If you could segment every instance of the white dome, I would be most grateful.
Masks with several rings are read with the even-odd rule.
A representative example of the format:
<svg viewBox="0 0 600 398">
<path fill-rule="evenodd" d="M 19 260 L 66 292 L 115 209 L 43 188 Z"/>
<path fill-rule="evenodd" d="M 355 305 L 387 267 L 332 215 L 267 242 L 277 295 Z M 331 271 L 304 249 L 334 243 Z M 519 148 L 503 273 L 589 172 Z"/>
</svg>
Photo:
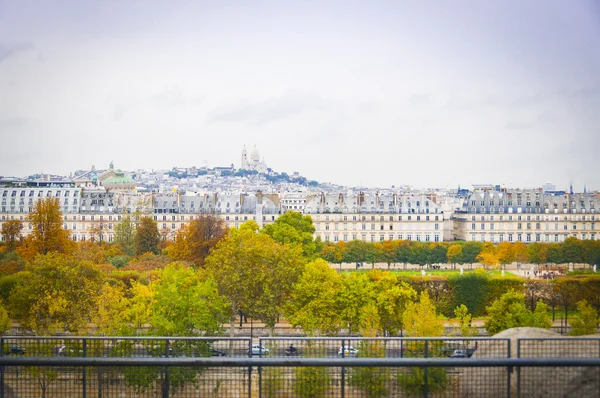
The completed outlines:
<svg viewBox="0 0 600 398">
<path fill-rule="evenodd" d="M 257 162 L 260 161 L 260 156 L 258 150 L 257 151 L 256 147 L 255 145 L 251 153 L 251 156 L 250 156 L 252 160 Z"/>
</svg>

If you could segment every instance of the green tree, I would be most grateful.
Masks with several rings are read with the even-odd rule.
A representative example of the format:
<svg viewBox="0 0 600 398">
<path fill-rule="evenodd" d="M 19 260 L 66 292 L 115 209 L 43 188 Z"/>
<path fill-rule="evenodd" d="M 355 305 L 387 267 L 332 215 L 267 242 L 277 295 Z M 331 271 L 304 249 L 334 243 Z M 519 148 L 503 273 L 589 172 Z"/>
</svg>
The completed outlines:
<svg viewBox="0 0 600 398">
<path fill-rule="evenodd" d="M 572 319 L 570 322 L 571 330 L 569 335 L 576 336 L 588 335 L 598 333 L 598 327 L 600 323 L 600 319 L 597 312 L 592 306 L 588 304 L 586 300 L 582 300 L 577 303 L 577 307 L 579 312 L 579 318 Z"/>
<path fill-rule="evenodd" d="M 136 254 L 136 227 L 130 215 L 126 215 L 124 214 L 121 221 L 114 226 L 114 232 L 115 230 L 114 239 L 115 243 L 119 245 L 122 251 L 129 256 L 132 256 Z"/>
<path fill-rule="evenodd" d="M 314 259 L 321 249 L 321 242 L 313 237 L 315 230 L 310 216 L 305 216 L 298 212 L 292 211 L 288 211 L 275 220 L 273 224 L 266 225 L 261 232 L 270 236 L 277 242 L 281 244 L 295 244 L 301 246 L 303 256 L 309 259 Z"/>
<path fill-rule="evenodd" d="M 454 309 L 454 314 L 459 323 L 459 327 L 460 335 L 464 337 L 476 337 L 478 334 L 478 329 L 471 326 L 472 316 L 469 312 L 467 307 L 463 304 L 462 304 Z"/>
<path fill-rule="evenodd" d="M 481 242 L 470 241 L 463 244 L 462 251 L 462 256 L 463 262 L 471 265 L 476 262 L 476 259 L 482 250 L 483 246 Z"/>
<path fill-rule="evenodd" d="M 429 297 L 427 291 L 420 292 L 420 299 L 418 303 L 410 303 L 408 304 L 403 317 L 407 336 L 416 337 L 431 337 L 442 336 L 444 331 L 444 326 L 442 321 L 438 318 L 436 309 Z M 429 394 L 443 391 L 448 387 L 449 383 L 445 368 L 409 368 L 407 373 L 398 375 L 397 381 L 409 395 L 423 396 L 426 384 Z M 425 343 L 416 341 L 408 355 L 420 356 L 421 352 L 425 353 Z M 427 356 L 435 356 L 438 351 L 432 350 Z M 426 383 L 425 372 L 427 372 L 427 383 Z"/>
<path fill-rule="evenodd" d="M 529 327 L 550 328 L 552 323 L 547 313 L 547 307 L 543 302 L 539 301 L 536 306 L 535 311 L 531 311 L 526 308 L 524 294 L 510 290 L 492 303 L 487 309 L 488 314 L 488 318 L 484 326 L 490 334 L 494 335 L 506 329 L 517 327 Z"/>
<path fill-rule="evenodd" d="M 556 264 L 561 264 L 565 262 L 564 256 L 561 247 L 558 243 L 551 243 L 546 246 L 547 248 L 547 260 L 549 263 Z"/>
<path fill-rule="evenodd" d="M 291 299 L 284 312 L 286 319 L 295 327 L 300 326 L 306 335 L 311 336 L 322 334 L 329 335 L 335 335 L 339 332 L 340 326 L 339 308 L 337 307 L 338 297 L 342 289 L 342 277 L 323 260 L 318 259 L 306 265 L 302 274 L 294 285 L 291 294 Z"/>
<path fill-rule="evenodd" d="M 547 249 L 546 245 L 541 243 L 534 242 L 528 245 L 528 252 L 529 258 L 531 263 L 540 265 L 541 264 L 546 264 Z"/>
<path fill-rule="evenodd" d="M 134 331 L 144 325 L 148 326 L 147 333 L 152 336 L 179 336 L 218 335 L 229 315 L 229 304 L 225 298 L 219 295 L 216 283 L 211 280 L 204 280 L 196 271 L 178 263 L 173 263 L 156 273 L 156 277 L 147 286 L 136 283 L 132 289 L 133 294 L 128 316 L 134 327 Z M 126 370 L 125 375 L 126 382 L 137 390 L 142 391 L 150 387 L 156 381 L 165 397 L 168 390 L 181 390 L 188 384 L 197 382 L 197 375 L 204 370 L 196 367 L 173 367 L 169 372 L 168 382 L 163 368 L 151 367 L 143 367 L 134 371 Z M 171 344 L 173 351 L 188 356 L 200 354 L 208 355 L 208 346 L 206 342 L 188 341 L 177 341 Z M 146 349 L 154 355 L 166 352 L 166 348 L 162 342 L 156 347 L 156 342 L 149 341 Z M 145 376 L 140 378 L 140 373 Z"/>
<path fill-rule="evenodd" d="M 439 243 L 430 243 L 429 246 L 429 264 L 439 264 L 446 263 L 447 253 L 447 248 L 445 244 Z"/>
<path fill-rule="evenodd" d="M 136 254 L 140 255 L 148 252 L 155 254 L 159 254 L 160 234 L 157 227 L 157 223 L 149 216 L 140 217 L 140 224 L 136 232 L 136 237 L 135 241 L 136 245 Z"/>
<path fill-rule="evenodd" d="M 27 221 L 32 225 L 32 230 L 30 236 L 33 252 L 39 254 L 47 254 L 51 252 L 68 253 L 72 247 L 73 243 L 69 238 L 69 232 L 63 228 L 63 219 L 58 198 L 47 197 L 36 202 L 31 213 L 28 214 Z"/>
<path fill-rule="evenodd" d="M 1 301 L 0 302 L 0 335 L 4 334 L 5 333 L 9 330 L 10 330 L 11 324 L 8 312 L 7 311 Z"/>
<path fill-rule="evenodd" d="M 0 233 L 3 236 L 7 246 L 7 250 L 10 251 L 14 250 L 18 241 L 21 236 L 21 232 L 23 228 L 23 223 L 19 220 L 10 220 L 3 223 Z"/>
<path fill-rule="evenodd" d="M 344 253 L 344 257 L 343 261 L 348 263 L 357 262 L 361 263 L 366 261 L 366 254 L 368 243 L 360 240 L 353 240 L 348 243 L 346 249 Z"/>
<path fill-rule="evenodd" d="M 28 266 L 17 286 L 12 289 L 9 299 L 9 307 L 14 318 L 24 328 L 37 334 L 52 334 L 58 332 L 85 332 L 90 320 L 89 316 L 95 304 L 95 297 L 99 294 L 104 278 L 102 273 L 98 267 L 84 261 L 78 261 L 60 254 L 53 253 L 45 256 L 39 256 Z"/>
<path fill-rule="evenodd" d="M 350 335 L 361 329 L 364 307 L 368 304 L 373 302 L 374 292 L 372 283 L 368 275 L 363 273 L 352 273 L 343 277 L 343 287 L 342 291 L 338 296 L 338 303 L 337 307 L 341 309 L 339 315 L 343 327 L 348 327 Z"/>
<path fill-rule="evenodd" d="M 581 241 L 576 238 L 572 237 L 568 237 L 561 245 L 561 250 L 563 254 L 563 261 L 567 263 L 579 263 L 583 262 L 583 251 Z"/>
<path fill-rule="evenodd" d="M 412 302 L 408 303 L 403 315 L 403 319 L 406 335 L 412 337 L 431 337 L 442 336 L 444 331 L 444 326 L 442 321 L 438 318 L 435 306 L 431 301 L 427 291 L 422 291 L 419 296 L 419 302 L 416 303 Z"/>
</svg>

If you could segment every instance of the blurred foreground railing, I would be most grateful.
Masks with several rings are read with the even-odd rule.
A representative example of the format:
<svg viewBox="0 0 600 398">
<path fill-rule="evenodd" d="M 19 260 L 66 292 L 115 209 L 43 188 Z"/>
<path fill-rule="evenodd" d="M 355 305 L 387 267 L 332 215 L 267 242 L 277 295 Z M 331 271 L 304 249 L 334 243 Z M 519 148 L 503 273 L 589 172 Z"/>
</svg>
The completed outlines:
<svg viewBox="0 0 600 398">
<path fill-rule="evenodd" d="M 510 342 L 506 339 L 381 339 L 341 339 L 337 338 L 291 339 L 261 339 L 257 345 L 245 339 L 205 338 L 48 338 L 37 337 L 25 339 L 1 338 L 0 377 L 0 398 L 29 397 L 205 397 L 403 397 L 407 396 L 458 397 L 598 396 L 600 389 L 600 339 L 523 339 L 518 341 L 516 353 L 521 358 L 510 358 Z"/>
</svg>

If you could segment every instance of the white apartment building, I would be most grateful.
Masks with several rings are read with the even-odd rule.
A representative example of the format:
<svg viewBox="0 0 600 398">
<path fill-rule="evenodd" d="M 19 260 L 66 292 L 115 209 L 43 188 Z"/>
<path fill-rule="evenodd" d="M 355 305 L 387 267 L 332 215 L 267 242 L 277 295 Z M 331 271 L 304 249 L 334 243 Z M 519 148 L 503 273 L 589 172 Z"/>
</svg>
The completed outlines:
<svg viewBox="0 0 600 398">
<path fill-rule="evenodd" d="M 458 238 L 468 241 L 476 241 L 498 243 L 505 241 L 511 242 L 520 241 L 527 243 L 536 242 L 562 242 L 568 237 L 574 237 L 583 240 L 595 240 L 600 239 L 598 232 L 598 219 L 600 207 L 600 196 L 596 193 L 580 193 L 572 194 L 564 192 L 546 191 L 542 189 L 524 190 L 491 189 L 477 189 L 465 199 L 462 209 L 455 214 Z"/>
<path fill-rule="evenodd" d="M 314 236 L 330 242 L 361 240 L 368 242 L 379 242 L 389 240 L 405 240 L 432 242 L 459 240 L 489 242 L 562 242 L 568 237 L 598 240 L 599 193 L 580 193 L 574 194 L 540 189 L 526 190 L 480 186 L 464 198 L 441 197 L 433 193 L 388 192 L 330 193 L 299 193 L 265 194 L 257 192 L 139 193 L 129 189 L 119 188 L 121 182 L 128 183 L 116 174 L 109 189 L 97 183 L 78 186 L 72 181 L 37 181 L 13 180 L 0 182 L 0 223 L 16 219 L 24 222 L 23 234 L 27 235 L 32 227 L 25 220 L 37 200 L 48 197 L 59 198 L 65 226 L 74 241 L 97 240 L 113 241 L 115 224 L 122 221 L 123 215 L 152 215 L 165 239 L 172 239 L 180 228 L 201 214 L 217 214 L 228 227 L 237 227 L 252 219 L 262 226 L 272 223 L 286 211 L 298 211 L 311 216 L 316 230 Z"/>
<path fill-rule="evenodd" d="M 326 241 L 333 242 L 359 240 L 370 242 L 379 242 L 387 240 L 410 240 L 426 242 L 438 242 L 452 239 L 453 220 L 449 217 L 445 217 L 433 195 L 417 194 L 376 193 L 370 194 L 361 192 L 356 195 L 336 194 L 320 194 L 308 198 L 304 213 L 311 216 L 316 229 L 315 235 Z"/>
</svg>

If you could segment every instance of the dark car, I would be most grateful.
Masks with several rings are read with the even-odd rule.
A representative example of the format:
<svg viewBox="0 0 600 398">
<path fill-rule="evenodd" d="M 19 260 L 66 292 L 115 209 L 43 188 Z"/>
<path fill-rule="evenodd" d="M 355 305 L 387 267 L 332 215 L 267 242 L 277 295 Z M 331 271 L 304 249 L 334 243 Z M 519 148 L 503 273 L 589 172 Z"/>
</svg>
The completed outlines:
<svg viewBox="0 0 600 398">
<path fill-rule="evenodd" d="M 225 352 L 221 350 L 215 349 L 211 347 L 210 349 L 210 353 L 214 358 L 214 356 L 219 357 L 226 356 L 226 354 Z"/>
<path fill-rule="evenodd" d="M 25 348 L 22 347 L 22 346 L 15 344 L 9 344 L 7 348 L 5 349 L 5 353 L 9 355 L 24 355 L 25 353 Z"/>
</svg>

